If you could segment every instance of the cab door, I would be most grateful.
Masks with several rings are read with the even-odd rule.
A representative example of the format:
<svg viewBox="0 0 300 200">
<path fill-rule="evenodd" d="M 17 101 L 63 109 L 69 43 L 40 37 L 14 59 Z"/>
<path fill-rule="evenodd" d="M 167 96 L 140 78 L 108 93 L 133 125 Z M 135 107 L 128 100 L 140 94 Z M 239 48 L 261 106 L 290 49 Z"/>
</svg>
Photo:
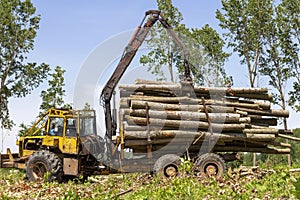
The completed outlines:
<svg viewBox="0 0 300 200">
<path fill-rule="evenodd" d="M 75 118 L 69 118 L 65 120 L 64 133 L 62 148 L 63 153 L 76 154 L 78 153 L 78 130 Z"/>
</svg>

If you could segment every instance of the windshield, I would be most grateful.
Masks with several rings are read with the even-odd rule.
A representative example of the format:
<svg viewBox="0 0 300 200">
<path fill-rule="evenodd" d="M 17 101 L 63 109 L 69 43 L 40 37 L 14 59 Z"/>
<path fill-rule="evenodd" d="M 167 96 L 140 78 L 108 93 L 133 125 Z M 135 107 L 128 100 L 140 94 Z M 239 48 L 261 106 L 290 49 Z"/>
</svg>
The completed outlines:
<svg viewBox="0 0 300 200">
<path fill-rule="evenodd" d="M 80 135 L 83 136 L 88 135 L 92 135 L 96 134 L 95 129 L 95 122 L 94 118 L 81 118 L 80 121 L 80 126 L 81 124 L 80 131 Z"/>
<path fill-rule="evenodd" d="M 96 129 L 95 112 L 92 110 L 88 110 L 90 111 L 81 111 L 79 112 L 80 128 L 80 136 L 95 135 L 96 133 Z"/>
</svg>

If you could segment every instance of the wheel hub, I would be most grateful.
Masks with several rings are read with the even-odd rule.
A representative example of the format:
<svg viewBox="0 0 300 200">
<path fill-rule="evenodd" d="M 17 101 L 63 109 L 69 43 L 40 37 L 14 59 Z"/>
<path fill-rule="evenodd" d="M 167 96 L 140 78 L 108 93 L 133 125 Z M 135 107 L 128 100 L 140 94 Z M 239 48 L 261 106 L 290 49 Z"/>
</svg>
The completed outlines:
<svg viewBox="0 0 300 200">
<path fill-rule="evenodd" d="M 167 177 L 172 177 L 176 176 L 177 172 L 177 170 L 175 166 L 168 166 L 167 168 L 166 166 L 165 173 Z"/>
<path fill-rule="evenodd" d="M 218 170 L 216 166 L 211 164 L 207 166 L 206 169 L 206 174 L 209 176 L 216 175 Z"/>
</svg>

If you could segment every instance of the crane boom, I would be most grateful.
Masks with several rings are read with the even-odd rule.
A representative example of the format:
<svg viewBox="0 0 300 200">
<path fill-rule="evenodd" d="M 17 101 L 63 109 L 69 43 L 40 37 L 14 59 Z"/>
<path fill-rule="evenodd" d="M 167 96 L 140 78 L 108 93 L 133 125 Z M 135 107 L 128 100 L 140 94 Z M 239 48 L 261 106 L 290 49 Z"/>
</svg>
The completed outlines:
<svg viewBox="0 0 300 200">
<path fill-rule="evenodd" d="M 111 102 L 112 95 L 119 81 L 130 64 L 136 53 L 141 45 L 145 39 L 151 27 L 152 27 L 158 20 L 171 36 L 176 43 L 180 46 L 183 52 L 184 58 L 184 65 L 185 69 L 184 76 L 186 81 L 192 81 L 190 74 L 190 70 L 188 60 L 189 56 L 189 52 L 185 46 L 176 34 L 171 26 L 163 17 L 159 10 L 150 10 L 145 13 L 145 15 L 140 25 L 136 29 L 131 39 L 126 47 L 118 64 L 115 70 L 107 82 L 102 91 L 100 98 L 101 103 L 104 108 L 105 116 L 106 129 L 106 133 L 107 137 L 111 140 L 112 136 L 116 134 L 116 127 L 117 127 L 116 123 L 112 118 L 110 100 Z M 144 22 L 147 17 L 149 18 L 147 20 L 144 25 Z"/>
</svg>

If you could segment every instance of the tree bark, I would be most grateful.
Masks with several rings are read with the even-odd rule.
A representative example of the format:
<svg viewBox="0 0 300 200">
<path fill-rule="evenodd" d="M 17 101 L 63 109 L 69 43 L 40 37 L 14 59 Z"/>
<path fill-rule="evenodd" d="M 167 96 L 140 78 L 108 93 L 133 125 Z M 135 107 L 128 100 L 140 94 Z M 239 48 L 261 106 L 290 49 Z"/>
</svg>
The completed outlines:
<svg viewBox="0 0 300 200">
<path fill-rule="evenodd" d="M 289 111 L 287 110 L 272 110 L 266 111 L 258 110 L 243 108 L 239 108 L 236 110 L 239 110 L 245 112 L 246 112 L 251 115 L 251 114 L 264 116 L 268 116 L 283 117 L 288 117 L 289 115 Z"/>
<path fill-rule="evenodd" d="M 149 125 L 152 126 L 170 127 L 177 128 L 184 130 L 190 130 L 207 129 L 209 128 L 209 124 L 207 122 L 203 122 L 175 120 L 165 120 L 153 118 L 149 118 Z M 222 131 L 241 131 L 245 129 L 245 124 L 221 124 L 211 123 L 213 130 L 221 132 Z M 124 116 L 128 124 L 135 125 L 139 125 L 146 126 L 147 124 L 147 119 L 145 118 L 128 116 Z"/>
<path fill-rule="evenodd" d="M 206 114 L 201 112 L 178 111 L 172 111 L 164 110 L 166 111 L 149 110 L 149 114 L 150 118 L 166 119 L 185 120 L 199 121 L 203 121 L 207 122 Z M 248 122 L 252 119 L 248 118 L 240 118 L 240 114 L 228 113 L 208 113 L 209 117 L 212 122 L 217 123 L 231 123 Z M 126 115 L 127 115 L 139 117 L 146 117 L 147 111 L 148 110 L 142 109 L 124 109 L 125 116 Z"/>
<path fill-rule="evenodd" d="M 157 110 L 166 110 L 181 111 L 202 112 L 204 111 L 204 107 L 203 105 L 191 104 L 190 105 L 184 104 L 183 105 L 179 104 L 169 104 L 153 102 L 142 101 L 136 100 L 132 100 L 131 102 L 131 106 L 129 106 L 133 109 L 145 109 L 147 104 L 150 109 Z M 208 110 L 208 112 L 221 113 L 233 113 L 235 112 L 235 108 L 231 107 L 221 106 L 214 106 L 210 105 L 212 106 L 207 106 Z"/>
<path fill-rule="evenodd" d="M 156 141 L 160 140 L 158 139 L 174 138 L 180 141 L 184 140 L 185 141 L 190 140 L 191 142 L 195 139 L 203 139 L 197 141 L 202 141 L 207 137 L 213 137 L 217 140 L 221 140 L 225 142 L 230 142 L 234 140 L 247 142 L 248 141 L 262 141 L 267 142 L 274 141 L 275 139 L 275 135 L 273 134 L 255 134 L 251 133 L 247 134 L 243 133 L 215 133 L 211 134 L 210 132 L 196 132 L 190 131 L 170 130 L 159 130 L 155 131 L 150 131 L 150 134 L 149 132 L 151 138 L 155 138 Z M 125 134 L 125 138 L 126 140 L 135 139 L 147 139 L 148 135 L 147 131 L 126 131 Z"/>
</svg>

